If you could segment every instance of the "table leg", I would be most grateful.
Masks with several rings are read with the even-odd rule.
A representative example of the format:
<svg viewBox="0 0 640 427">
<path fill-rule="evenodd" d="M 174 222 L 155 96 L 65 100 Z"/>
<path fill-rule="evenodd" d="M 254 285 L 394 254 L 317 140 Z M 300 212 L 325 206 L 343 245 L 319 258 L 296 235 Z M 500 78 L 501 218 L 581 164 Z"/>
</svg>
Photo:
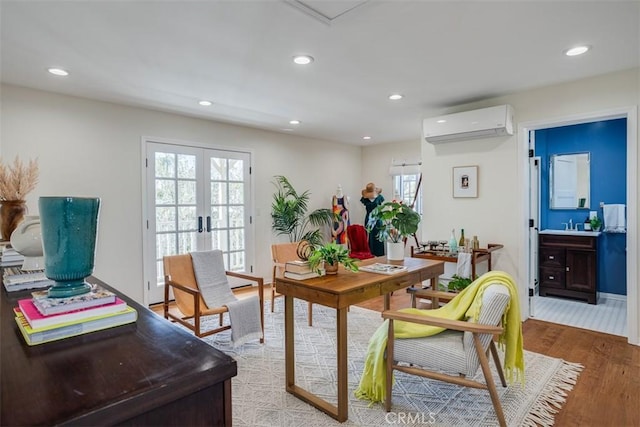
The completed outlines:
<svg viewBox="0 0 640 427">
<path fill-rule="evenodd" d="M 337 309 L 336 313 L 337 359 L 337 406 L 295 384 L 295 361 L 294 338 L 294 312 L 293 297 L 285 295 L 285 367 L 286 391 L 314 406 L 340 422 L 348 420 L 348 377 L 347 324 L 347 308 Z"/>
<path fill-rule="evenodd" d="M 348 419 L 348 403 L 349 399 L 348 390 L 348 364 L 347 335 L 347 308 L 337 309 L 337 320 L 336 324 L 337 342 L 337 378 L 338 382 L 337 387 L 337 405 L 338 409 L 337 420 L 342 423 Z"/>
<path fill-rule="evenodd" d="M 435 276 L 430 279 L 431 283 L 431 286 L 432 290 L 439 290 L 438 288 L 439 276 Z M 439 308 L 439 298 L 434 296 L 431 300 L 431 309 L 435 309 Z"/>
<path fill-rule="evenodd" d="M 284 296 L 285 302 L 284 314 L 285 318 L 285 369 L 286 387 L 287 391 L 291 392 L 295 386 L 295 361 L 294 338 L 294 323 L 293 325 L 294 314 L 293 297 L 286 295 Z"/>
<path fill-rule="evenodd" d="M 259 299 L 260 307 L 260 314 L 261 326 L 262 336 L 260 339 L 260 343 L 264 343 L 265 341 L 264 324 L 264 288 L 263 281 L 260 281 L 258 284 Z"/>
</svg>

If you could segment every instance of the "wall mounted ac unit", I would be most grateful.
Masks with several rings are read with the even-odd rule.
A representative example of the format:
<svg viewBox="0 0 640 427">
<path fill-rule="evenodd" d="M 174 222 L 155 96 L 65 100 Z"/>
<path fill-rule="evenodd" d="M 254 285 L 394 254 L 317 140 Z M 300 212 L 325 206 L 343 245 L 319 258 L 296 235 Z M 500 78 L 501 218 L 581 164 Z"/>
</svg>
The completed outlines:
<svg viewBox="0 0 640 427">
<path fill-rule="evenodd" d="M 492 107 L 440 116 L 438 117 L 424 119 L 423 124 L 424 137 L 426 141 L 434 144 L 446 142 L 464 140 L 478 138 L 485 138 L 509 135 L 513 135 L 513 108 L 509 105 L 501 105 Z"/>
</svg>

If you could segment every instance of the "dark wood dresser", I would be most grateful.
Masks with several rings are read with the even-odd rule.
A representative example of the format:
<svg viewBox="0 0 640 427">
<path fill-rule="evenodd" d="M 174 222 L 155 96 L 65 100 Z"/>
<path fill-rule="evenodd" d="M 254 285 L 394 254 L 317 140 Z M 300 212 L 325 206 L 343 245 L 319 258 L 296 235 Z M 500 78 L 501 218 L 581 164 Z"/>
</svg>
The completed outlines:
<svg viewBox="0 0 640 427">
<path fill-rule="evenodd" d="M 133 324 L 30 347 L 24 341 L 14 319 L 13 309 L 18 299 L 30 297 L 30 291 L 8 293 L 3 286 L 0 295 L 1 334 L 0 339 L 0 426 L 55 425 L 133 425 L 168 426 L 231 425 L 231 378 L 237 374 L 236 361 L 118 292 L 119 296 L 138 311 L 138 321 Z M 98 283 L 112 290 L 109 286 L 94 278 L 89 278 L 89 283 Z"/>
</svg>

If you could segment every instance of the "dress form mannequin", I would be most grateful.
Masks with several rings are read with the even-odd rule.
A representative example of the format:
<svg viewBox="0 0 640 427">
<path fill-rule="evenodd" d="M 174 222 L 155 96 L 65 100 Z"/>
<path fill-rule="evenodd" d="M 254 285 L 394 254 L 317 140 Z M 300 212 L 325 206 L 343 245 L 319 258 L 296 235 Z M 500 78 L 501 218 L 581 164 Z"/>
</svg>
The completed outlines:
<svg viewBox="0 0 640 427">
<path fill-rule="evenodd" d="M 341 185 L 338 185 L 336 192 L 332 199 L 332 209 L 333 213 L 338 215 L 339 219 L 334 221 L 332 229 L 332 238 L 335 243 L 340 244 L 348 244 L 348 239 L 346 231 L 349 224 L 350 224 L 348 206 L 348 197 L 344 196 Z"/>
<path fill-rule="evenodd" d="M 368 222 L 371 211 L 384 202 L 384 198 L 381 194 L 383 189 L 375 186 L 375 184 L 371 182 L 366 185 L 365 189 L 362 190 L 362 196 L 360 200 L 365 207 L 366 213 L 364 222 L 365 226 Z M 369 245 L 371 253 L 376 256 L 380 256 L 385 255 L 384 242 L 381 242 L 376 238 L 379 231 L 378 225 L 371 230 L 369 234 Z"/>
</svg>

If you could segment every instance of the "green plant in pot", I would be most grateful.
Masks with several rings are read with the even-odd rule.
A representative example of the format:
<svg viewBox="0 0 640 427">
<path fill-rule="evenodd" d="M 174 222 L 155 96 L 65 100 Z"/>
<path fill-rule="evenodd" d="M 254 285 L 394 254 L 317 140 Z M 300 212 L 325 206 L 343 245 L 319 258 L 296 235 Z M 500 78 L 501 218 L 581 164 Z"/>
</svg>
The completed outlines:
<svg viewBox="0 0 640 427">
<path fill-rule="evenodd" d="M 341 264 L 347 269 L 355 272 L 359 270 L 358 266 L 355 259 L 349 257 L 349 250 L 344 246 L 332 242 L 324 245 L 319 245 L 315 247 L 308 259 L 309 267 L 314 271 L 320 272 L 321 267 L 324 262 L 324 267 L 327 274 L 336 274 L 339 264 Z"/>
<path fill-rule="evenodd" d="M 277 191 L 273 195 L 271 214 L 272 220 L 272 230 L 278 235 L 284 235 L 288 236 L 290 242 L 296 242 L 306 240 L 314 246 L 322 243 L 322 234 L 319 227 L 326 226 L 330 227 L 334 221 L 335 215 L 331 209 L 317 209 L 308 213 L 309 208 L 310 194 L 308 190 L 301 193 L 297 192 L 287 178 L 283 176 L 275 176 L 275 184 Z"/>
<path fill-rule="evenodd" d="M 599 231 L 602 225 L 602 221 L 599 217 L 595 216 L 596 217 L 591 218 L 589 222 L 590 222 L 591 228 L 594 231 Z"/>
<path fill-rule="evenodd" d="M 459 292 L 469 286 L 473 281 L 471 278 L 465 278 L 454 274 L 451 279 L 446 285 L 441 283 L 440 284 L 440 289 L 446 291 Z"/>
<path fill-rule="evenodd" d="M 385 202 L 373 209 L 369 215 L 369 219 L 366 228 L 370 233 L 378 225 L 378 234 L 374 237 L 383 242 L 387 242 L 387 258 L 392 259 L 404 259 L 403 245 L 400 246 L 401 256 L 391 256 L 393 246 L 388 243 L 396 244 L 403 243 L 404 239 L 416 233 L 421 219 L 420 215 L 409 206 L 394 200 Z"/>
</svg>

